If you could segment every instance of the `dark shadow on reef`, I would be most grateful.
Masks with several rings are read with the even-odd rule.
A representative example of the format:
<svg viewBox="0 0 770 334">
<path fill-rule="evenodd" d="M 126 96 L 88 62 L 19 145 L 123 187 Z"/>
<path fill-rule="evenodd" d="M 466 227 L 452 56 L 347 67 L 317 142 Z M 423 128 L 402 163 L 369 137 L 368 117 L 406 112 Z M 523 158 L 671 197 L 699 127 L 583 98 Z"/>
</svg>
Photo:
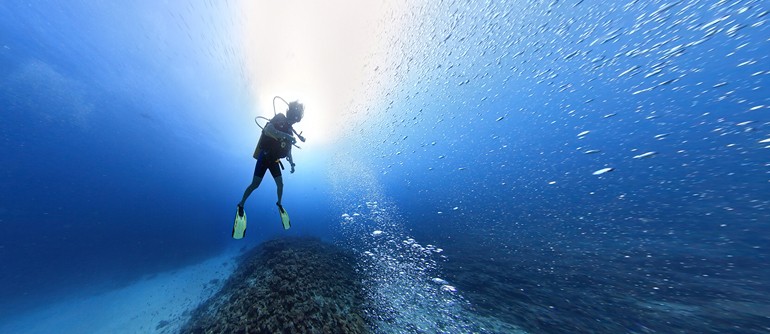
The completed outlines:
<svg viewBox="0 0 770 334">
<path fill-rule="evenodd" d="M 363 316 L 364 298 L 362 287 L 354 268 L 353 258 L 339 248 L 311 238 L 287 238 L 268 241 L 244 255 L 238 268 L 219 293 L 200 305 L 193 313 L 191 319 L 182 329 L 181 333 L 369 333 L 369 327 Z"/>
</svg>

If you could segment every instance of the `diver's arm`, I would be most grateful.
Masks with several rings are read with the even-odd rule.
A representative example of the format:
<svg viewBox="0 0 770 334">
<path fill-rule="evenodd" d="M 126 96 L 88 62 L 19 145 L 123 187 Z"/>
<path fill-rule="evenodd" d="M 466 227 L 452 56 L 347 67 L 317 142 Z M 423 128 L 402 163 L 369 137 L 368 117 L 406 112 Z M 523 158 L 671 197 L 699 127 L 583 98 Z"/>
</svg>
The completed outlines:
<svg viewBox="0 0 770 334">
<path fill-rule="evenodd" d="M 293 162 L 293 158 L 290 150 L 286 158 L 287 160 L 290 164 L 291 169 L 290 172 L 293 173 L 295 172 L 295 163 Z"/>
<path fill-rule="evenodd" d="M 296 142 L 296 139 L 291 135 L 278 130 L 274 127 L 272 123 L 268 123 L 265 127 L 263 131 L 264 133 L 270 137 L 279 141 L 284 141 L 282 140 L 288 141 L 293 144 Z"/>
</svg>

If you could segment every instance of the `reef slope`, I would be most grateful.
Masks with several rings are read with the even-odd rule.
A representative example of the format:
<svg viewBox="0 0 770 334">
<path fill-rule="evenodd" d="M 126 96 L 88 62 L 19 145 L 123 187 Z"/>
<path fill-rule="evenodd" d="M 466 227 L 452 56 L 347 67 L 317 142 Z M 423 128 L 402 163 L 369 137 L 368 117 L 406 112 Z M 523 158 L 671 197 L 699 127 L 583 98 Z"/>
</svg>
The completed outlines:
<svg viewBox="0 0 770 334">
<path fill-rule="evenodd" d="M 354 268 L 352 257 L 336 247 L 311 238 L 286 238 L 266 242 L 245 254 L 239 266 L 220 291 L 193 311 L 191 319 L 182 329 L 181 333 L 370 333 L 369 327 L 364 319 L 364 297 L 361 285 Z"/>
</svg>

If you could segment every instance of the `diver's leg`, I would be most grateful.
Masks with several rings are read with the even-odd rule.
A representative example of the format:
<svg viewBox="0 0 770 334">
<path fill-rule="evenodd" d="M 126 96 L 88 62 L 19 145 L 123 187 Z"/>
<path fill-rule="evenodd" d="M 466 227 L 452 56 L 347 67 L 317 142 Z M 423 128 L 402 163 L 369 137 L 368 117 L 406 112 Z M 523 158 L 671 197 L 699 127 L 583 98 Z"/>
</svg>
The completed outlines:
<svg viewBox="0 0 770 334">
<path fill-rule="evenodd" d="M 278 201 L 275 203 L 279 206 L 283 205 L 282 204 L 283 184 L 282 174 L 278 161 L 269 166 L 269 170 L 275 181 L 277 187 L 277 191 Z"/>
<path fill-rule="evenodd" d="M 251 183 L 244 192 L 242 199 L 238 204 L 238 207 L 242 209 L 247 199 L 254 190 L 258 188 L 265 174 L 267 167 L 264 163 L 262 159 L 262 155 L 260 155 L 260 159 L 258 159 L 255 165 L 252 182 Z"/>
<path fill-rule="evenodd" d="M 281 204 L 282 206 L 283 183 L 282 176 L 278 176 L 274 178 L 277 188 L 277 194 L 278 200 L 276 204 L 280 206 Z"/>
<path fill-rule="evenodd" d="M 243 207 L 244 204 L 247 199 L 254 190 L 258 188 L 262 180 L 262 177 L 255 175 L 254 174 L 252 182 L 246 189 L 243 195 L 242 199 L 239 203 L 238 206 Z"/>
</svg>

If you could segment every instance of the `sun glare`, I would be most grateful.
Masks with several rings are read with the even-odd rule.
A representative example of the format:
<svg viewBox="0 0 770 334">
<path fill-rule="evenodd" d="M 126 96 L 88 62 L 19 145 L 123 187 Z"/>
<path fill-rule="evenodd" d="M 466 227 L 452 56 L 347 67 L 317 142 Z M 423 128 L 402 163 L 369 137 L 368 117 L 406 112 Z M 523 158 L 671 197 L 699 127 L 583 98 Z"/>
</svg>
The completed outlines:
<svg viewBox="0 0 770 334">
<path fill-rule="evenodd" d="M 263 1 L 251 2 L 243 4 L 246 17 L 243 45 L 248 56 L 247 65 L 257 100 L 257 114 L 270 117 L 273 113 L 272 98 L 277 95 L 289 101 L 298 100 L 305 105 L 305 117 L 295 128 L 308 138 L 308 146 L 328 143 L 341 134 L 340 126 L 355 116 L 346 109 L 366 80 L 366 65 L 372 54 L 381 49 L 383 41 L 376 39 L 387 13 L 392 13 L 394 9 L 383 3 L 332 0 L 323 2 L 291 1 Z M 279 112 L 285 111 L 286 107 L 283 103 L 275 105 Z"/>
</svg>

